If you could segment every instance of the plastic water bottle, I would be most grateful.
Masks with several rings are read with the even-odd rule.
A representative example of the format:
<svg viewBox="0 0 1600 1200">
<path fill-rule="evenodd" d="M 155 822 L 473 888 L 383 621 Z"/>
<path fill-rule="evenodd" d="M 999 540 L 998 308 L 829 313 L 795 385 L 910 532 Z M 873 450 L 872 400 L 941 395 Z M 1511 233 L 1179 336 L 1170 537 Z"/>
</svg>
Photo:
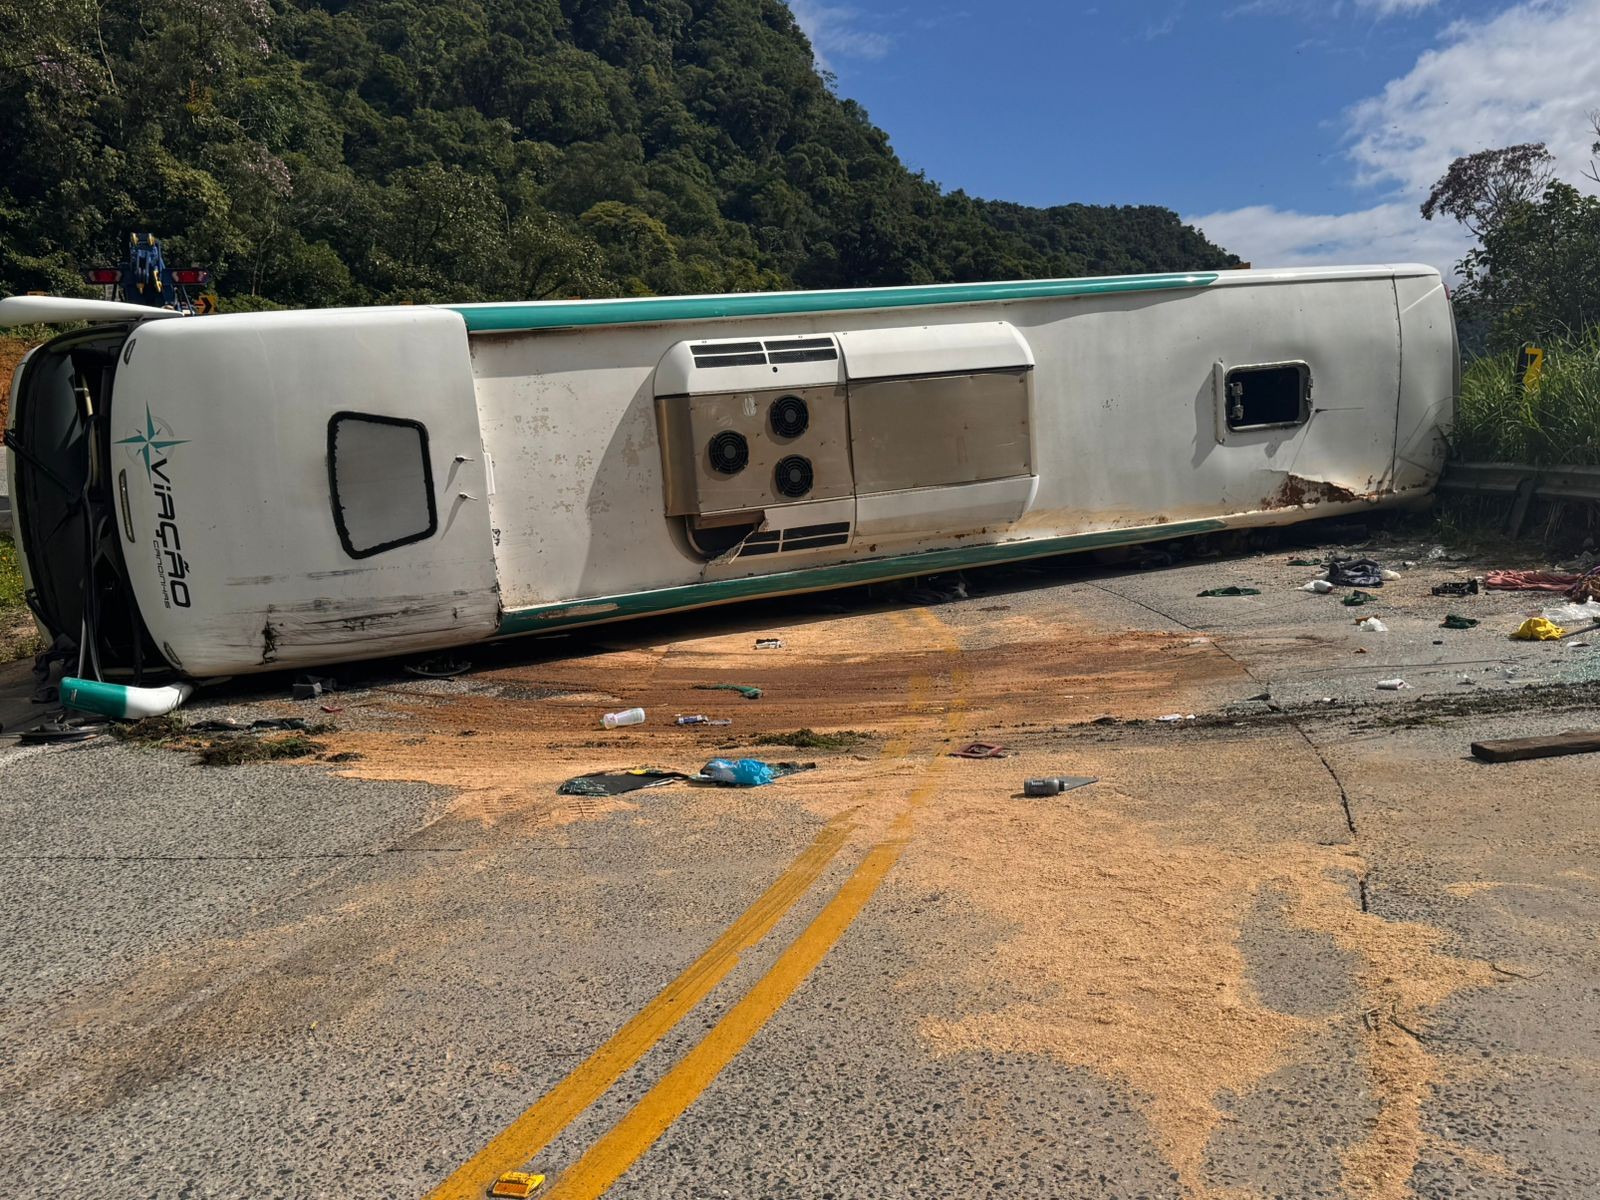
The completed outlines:
<svg viewBox="0 0 1600 1200">
<path fill-rule="evenodd" d="M 609 729 L 640 724 L 646 720 L 645 710 L 639 707 L 635 707 L 619 712 L 605 714 L 602 719 L 602 723 L 605 728 Z"/>
</svg>

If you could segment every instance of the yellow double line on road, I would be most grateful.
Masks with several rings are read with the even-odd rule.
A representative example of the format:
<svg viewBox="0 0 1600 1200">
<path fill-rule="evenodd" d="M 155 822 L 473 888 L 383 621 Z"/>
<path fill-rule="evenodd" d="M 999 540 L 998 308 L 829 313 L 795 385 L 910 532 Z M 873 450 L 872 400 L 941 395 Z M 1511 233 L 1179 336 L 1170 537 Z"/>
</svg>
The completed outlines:
<svg viewBox="0 0 1600 1200">
<path fill-rule="evenodd" d="M 820 912 L 783 951 L 773 965 L 683 1058 L 561 1176 L 544 1200 L 590 1200 L 603 1194 L 693 1103 L 815 969 L 865 907 L 903 853 L 909 839 L 913 813 L 933 794 L 936 757 L 904 808 Z M 428 1200 L 463 1200 L 480 1197 L 501 1173 L 528 1162 L 638 1061 L 730 972 L 742 952 L 758 943 L 810 888 L 841 848 L 853 827 L 851 811 L 834 817 L 781 876 L 707 951 L 594 1053 L 431 1193 Z M 943 651 L 960 650 L 949 630 L 931 614 L 919 610 L 913 617 L 895 613 L 896 622 L 911 631 L 917 623 L 940 636 Z M 910 737 L 903 734 L 884 747 L 885 757 L 909 751 Z M 962 706 L 958 689 L 946 717 L 946 733 Z M 912 681 L 913 693 L 928 691 L 932 681 L 920 676 Z M 965 675 L 958 668 L 951 676 L 959 685 Z"/>
</svg>

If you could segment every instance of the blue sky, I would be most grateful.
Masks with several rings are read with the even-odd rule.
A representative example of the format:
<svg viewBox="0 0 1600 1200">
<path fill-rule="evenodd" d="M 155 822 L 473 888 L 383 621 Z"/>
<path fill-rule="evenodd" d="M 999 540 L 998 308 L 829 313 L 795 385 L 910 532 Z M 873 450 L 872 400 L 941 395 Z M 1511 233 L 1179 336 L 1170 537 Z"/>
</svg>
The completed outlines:
<svg viewBox="0 0 1600 1200">
<path fill-rule="evenodd" d="M 1047 0 L 933 0 L 910 7 L 902 0 L 789 0 L 841 94 L 861 101 L 907 163 L 949 188 L 1029 203 L 1155 203 L 1171 207 L 1255 265 L 1415 260 L 1449 268 L 1466 246 L 1458 229 L 1416 215 L 1429 186 L 1458 154 L 1523 141 L 1547 141 L 1565 178 L 1595 190 L 1581 175 L 1593 137 L 1585 114 L 1600 107 L 1600 0 L 1149 0 L 1052 3 Z"/>
</svg>

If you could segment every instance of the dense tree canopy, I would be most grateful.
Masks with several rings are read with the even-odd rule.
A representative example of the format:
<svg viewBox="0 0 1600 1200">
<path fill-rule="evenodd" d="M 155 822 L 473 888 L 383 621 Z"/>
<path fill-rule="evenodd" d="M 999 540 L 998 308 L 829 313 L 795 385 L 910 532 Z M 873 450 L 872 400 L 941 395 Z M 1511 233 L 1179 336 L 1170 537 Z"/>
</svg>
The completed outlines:
<svg viewBox="0 0 1600 1200">
<path fill-rule="evenodd" d="M 1425 220 L 1441 214 L 1453 217 L 1470 231 L 1478 242 L 1456 267 L 1461 279 L 1455 300 L 1464 341 L 1471 350 L 1507 350 L 1528 341 L 1583 333 L 1600 323 L 1600 200 L 1554 178 L 1554 159 L 1541 142 L 1487 150 L 1457 158 L 1435 185 L 1421 210 Z M 1599 160 L 1584 173 L 1600 183 Z M 1590 117 L 1600 139 L 1600 112 Z M 1600 140 L 1593 151 L 1600 156 Z"/>
<path fill-rule="evenodd" d="M 212 266 L 226 303 L 236 307 L 750 290 L 1193 269 L 1237 262 L 1163 208 L 1067 205 L 1042 210 L 948 193 L 902 164 L 860 106 L 831 92 L 788 8 L 776 0 L 0 0 L 0 275 L 0 294 L 32 289 L 81 292 L 80 267 L 113 260 L 130 229 L 164 234 L 169 258 Z"/>
</svg>

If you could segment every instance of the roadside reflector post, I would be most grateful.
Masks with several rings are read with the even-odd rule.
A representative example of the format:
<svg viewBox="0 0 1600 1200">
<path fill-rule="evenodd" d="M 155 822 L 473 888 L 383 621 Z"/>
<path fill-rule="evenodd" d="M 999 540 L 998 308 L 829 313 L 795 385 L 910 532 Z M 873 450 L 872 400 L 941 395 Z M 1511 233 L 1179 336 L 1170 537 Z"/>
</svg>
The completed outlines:
<svg viewBox="0 0 1600 1200">
<path fill-rule="evenodd" d="M 1544 352 L 1542 348 L 1531 343 L 1525 343 L 1519 351 L 1517 363 L 1517 379 L 1526 393 L 1538 390 L 1542 373 L 1542 365 Z"/>
</svg>

